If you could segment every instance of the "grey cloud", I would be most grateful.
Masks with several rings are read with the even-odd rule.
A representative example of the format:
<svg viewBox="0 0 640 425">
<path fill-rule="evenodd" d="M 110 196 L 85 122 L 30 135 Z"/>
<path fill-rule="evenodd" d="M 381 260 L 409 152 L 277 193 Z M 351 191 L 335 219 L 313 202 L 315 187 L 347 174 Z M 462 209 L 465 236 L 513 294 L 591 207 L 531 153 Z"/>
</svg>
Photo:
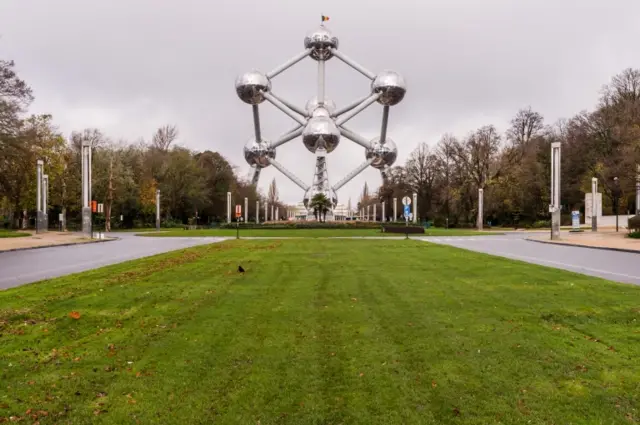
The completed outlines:
<svg viewBox="0 0 640 425">
<path fill-rule="evenodd" d="M 248 171 L 240 149 L 252 132 L 250 108 L 236 98 L 232 85 L 237 74 L 251 69 L 270 70 L 301 50 L 304 34 L 319 24 L 320 13 L 331 16 L 329 25 L 346 53 L 373 71 L 391 68 L 405 75 L 409 89 L 405 100 L 391 110 L 389 134 L 397 143 L 402 162 L 416 145 L 423 141 L 434 144 L 445 131 L 461 136 L 483 124 L 493 123 L 502 131 L 518 108 L 529 105 L 544 114 L 549 123 L 595 105 L 600 87 L 624 67 L 638 67 L 636 46 L 640 36 L 638 1 L 469 0 L 427 1 L 330 0 L 316 3 L 285 0 L 159 2 L 155 0 L 70 1 L 24 0 L 0 3 L 0 57 L 16 60 L 20 74 L 33 86 L 37 98 L 33 111 L 52 113 L 63 132 L 96 125 L 114 139 L 149 137 L 157 126 L 172 122 L 180 127 L 182 144 L 198 150 L 209 149 L 219 150 L 246 175 Z M 307 60 L 274 80 L 274 92 L 302 106 L 315 93 L 315 63 Z M 335 59 L 327 65 L 327 92 L 339 105 L 364 95 L 368 89 L 367 80 Z M 296 140 L 278 149 L 278 159 L 304 181 L 312 179 L 314 157 Z M 329 159 L 329 174 L 334 183 L 364 160 L 362 149 L 345 139 Z M 291 127 L 292 121 L 266 103 L 261 109 L 264 135 L 274 138 Z M 368 138 L 376 135 L 380 125 L 380 106 L 374 105 L 349 125 Z M 291 203 L 300 199 L 302 192 L 274 169 L 267 169 L 260 180 L 263 188 L 276 176 L 282 197 Z M 369 169 L 340 191 L 341 202 L 351 197 L 354 204 L 365 180 L 374 188 L 381 182 L 378 171 Z"/>
</svg>

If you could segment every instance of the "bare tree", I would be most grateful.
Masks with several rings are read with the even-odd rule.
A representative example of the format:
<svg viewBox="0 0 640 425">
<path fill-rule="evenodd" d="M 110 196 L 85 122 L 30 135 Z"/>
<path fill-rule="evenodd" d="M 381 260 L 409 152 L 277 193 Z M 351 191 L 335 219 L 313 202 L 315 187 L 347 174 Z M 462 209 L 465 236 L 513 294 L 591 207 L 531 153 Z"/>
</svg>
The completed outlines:
<svg viewBox="0 0 640 425">
<path fill-rule="evenodd" d="M 178 130 L 176 126 L 165 125 L 165 126 L 159 128 L 153 136 L 152 141 L 152 146 L 157 149 L 164 152 L 168 151 L 170 146 L 178 137 Z"/>
<path fill-rule="evenodd" d="M 437 156 L 429 150 L 429 146 L 425 143 L 421 143 L 410 155 L 406 165 L 406 176 L 411 189 L 418 194 L 418 215 L 423 218 L 428 217 L 431 211 L 434 195 L 434 185 L 438 171 L 438 166 Z"/>
</svg>

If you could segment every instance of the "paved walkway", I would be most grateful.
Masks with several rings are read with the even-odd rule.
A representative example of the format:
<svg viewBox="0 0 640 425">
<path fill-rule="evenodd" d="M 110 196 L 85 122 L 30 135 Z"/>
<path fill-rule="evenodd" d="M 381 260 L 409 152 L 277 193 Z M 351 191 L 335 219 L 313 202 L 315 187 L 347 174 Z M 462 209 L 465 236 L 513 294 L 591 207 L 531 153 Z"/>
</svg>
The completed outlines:
<svg viewBox="0 0 640 425">
<path fill-rule="evenodd" d="M 28 232 L 32 235 L 26 237 L 0 238 L 0 251 L 7 251 L 17 249 L 51 246 L 69 244 L 90 243 L 95 241 L 90 240 L 82 236 L 82 233 L 60 232 L 55 232 L 51 231 L 38 234 L 34 232 Z"/>
<path fill-rule="evenodd" d="M 626 231 L 615 232 L 615 229 L 605 229 L 597 232 L 587 231 L 575 233 L 561 231 L 560 240 L 550 240 L 550 233 L 533 235 L 528 239 L 558 244 L 566 244 L 586 247 L 601 248 L 636 251 L 640 254 L 640 239 L 635 239 L 626 237 L 627 233 Z M 640 262 L 640 258 L 636 261 Z"/>
<path fill-rule="evenodd" d="M 545 244 L 531 241 L 526 239 L 540 234 L 514 232 L 500 236 L 454 237 L 423 237 L 418 239 L 430 242 L 448 245 L 465 249 L 532 263 L 604 278 L 609 280 L 640 285 L 640 258 L 637 253 L 620 252 L 591 248 L 585 248 L 572 246 Z"/>
<path fill-rule="evenodd" d="M 54 246 L 40 249 L 6 252 L 0 252 L 0 290 L 38 281 L 93 269 L 130 260 L 154 255 L 175 250 L 222 241 L 227 238 L 215 237 L 204 237 L 182 238 L 164 237 L 160 238 L 146 237 L 137 237 L 133 234 L 117 233 L 106 236 L 116 236 L 121 239 L 107 242 L 66 246 Z"/>
</svg>

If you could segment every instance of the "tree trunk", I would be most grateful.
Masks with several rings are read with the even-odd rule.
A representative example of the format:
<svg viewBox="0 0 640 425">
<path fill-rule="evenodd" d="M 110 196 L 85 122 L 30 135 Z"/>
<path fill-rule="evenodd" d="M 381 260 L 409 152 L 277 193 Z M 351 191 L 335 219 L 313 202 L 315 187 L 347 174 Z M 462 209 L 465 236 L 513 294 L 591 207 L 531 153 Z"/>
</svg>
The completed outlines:
<svg viewBox="0 0 640 425">
<path fill-rule="evenodd" d="M 111 232 L 111 213 L 113 201 L 113 194 L 114 190 L 113 185 L 113 158 L 111 155 L 109 166 L 109 174 L 108 181 L 107 198 L 105 208 L 105 232 Z"/>
</svg>

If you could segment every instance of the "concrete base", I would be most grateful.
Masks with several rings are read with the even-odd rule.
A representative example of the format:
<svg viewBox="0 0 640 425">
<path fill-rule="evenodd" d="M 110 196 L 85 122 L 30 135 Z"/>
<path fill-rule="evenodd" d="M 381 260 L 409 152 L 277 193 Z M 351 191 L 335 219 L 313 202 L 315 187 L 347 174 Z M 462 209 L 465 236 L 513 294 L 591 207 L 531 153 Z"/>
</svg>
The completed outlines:
<svg viewBox="0 0 640 425">
<path fill-rule="evenodd" d="M 91 220 L 92 216 L 91 208 L 89 207 L 83 207 L 82 210 L 82 230 L 83 234 L 87 237 L 90 237 L 92 233 L 92 228 L 91 224 L 92 224 Z"/>
<path fill-rule="evenodd" d="M 38 211 L 37 213 L 36 222 L 36 233 L 41 233 L 47 231 L 46 219 L 46 215 L 42 211 Z"/>
<path fill-rule="evenodd" d="M 559 240 L 560 238 L 561 213 L 559 209 L 558 210 L 551 213 L 551 240 Z"/>
</svg>

